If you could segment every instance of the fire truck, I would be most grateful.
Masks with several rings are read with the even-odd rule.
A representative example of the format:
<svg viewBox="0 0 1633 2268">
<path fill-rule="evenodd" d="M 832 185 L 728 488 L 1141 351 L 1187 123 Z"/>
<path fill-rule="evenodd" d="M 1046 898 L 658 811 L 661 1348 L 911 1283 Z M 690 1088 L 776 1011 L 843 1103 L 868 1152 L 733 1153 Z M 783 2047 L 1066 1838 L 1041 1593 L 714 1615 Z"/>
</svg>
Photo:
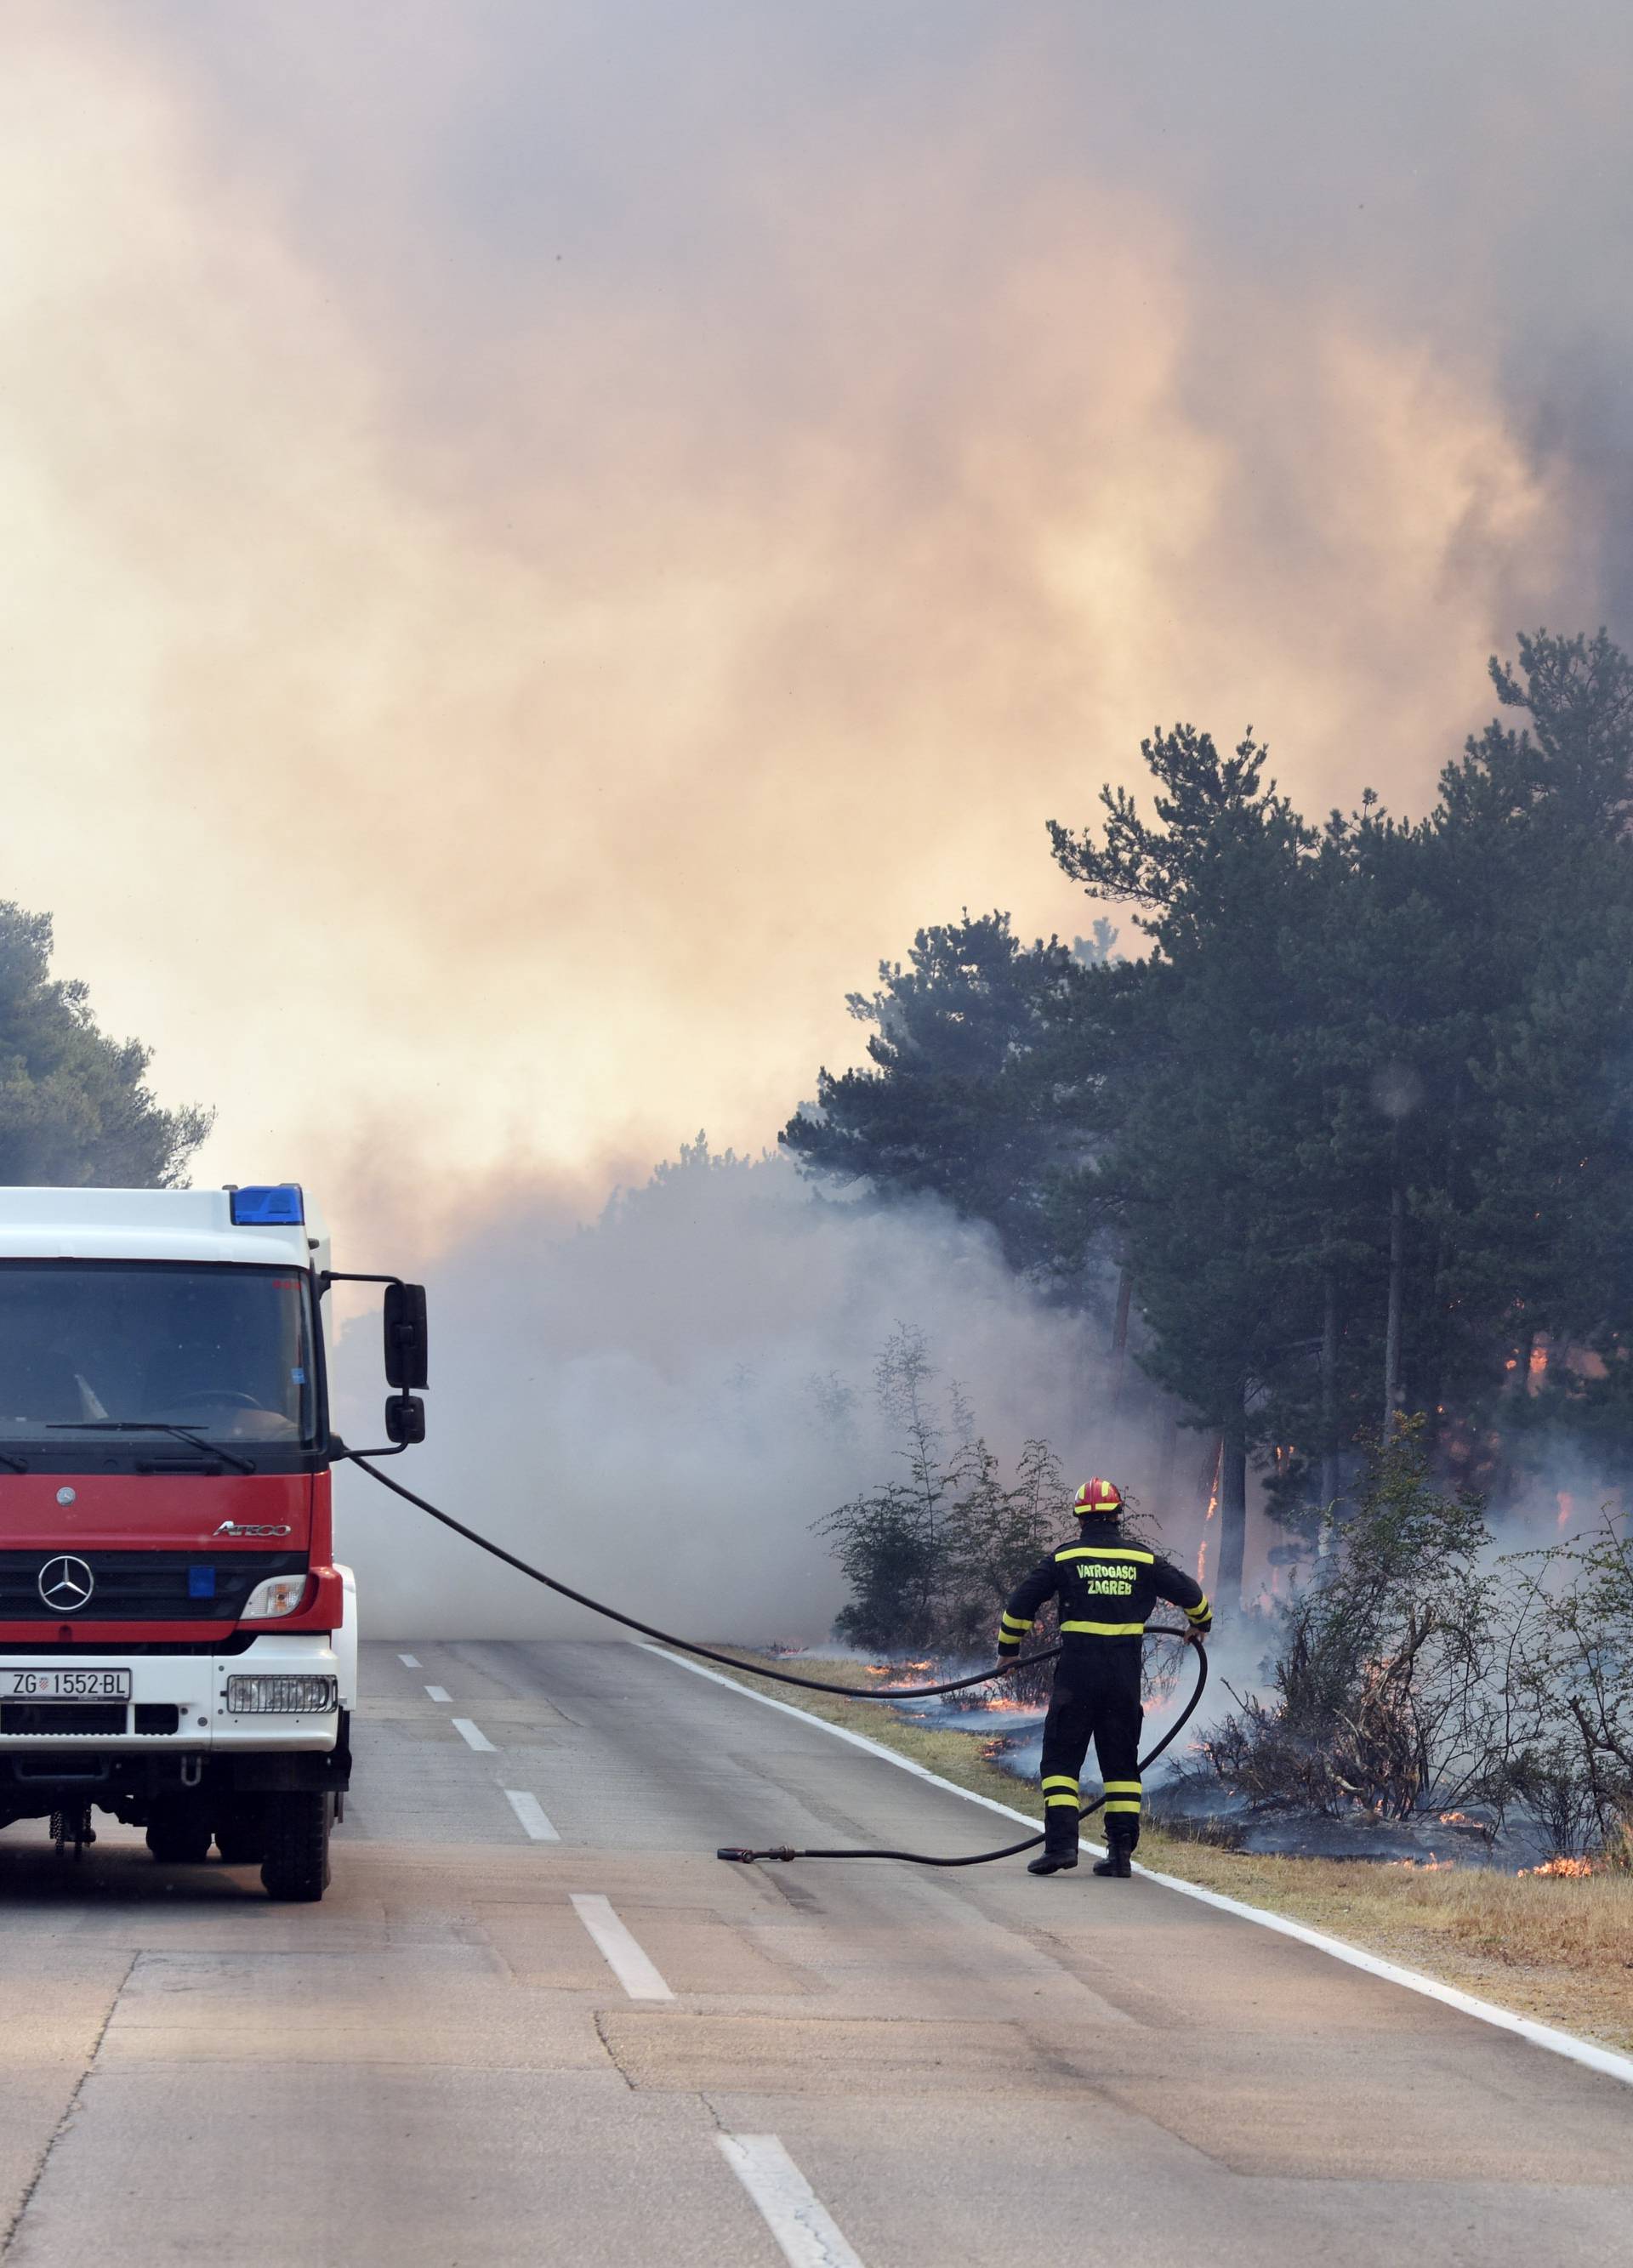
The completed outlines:
<svg viewBox="0 0 1633 2268">
<path fill-rule="evenodd" d="M 384 1286 L 387 1455 L 423 1440 L 427 1359 L 424 1288 L 392 1277 L 336 1276 L 323 1224 L 299 1184 L 201 1189 L 0 1189 L 0 1825 L 45 1819 L 60 1851 L 94 1842 L 93 1811 L 143 1829 L 154 1859 L 171 1866 L 207 1860 L 256 1866 L 272 1898 L 315 1901 L 329 1885 L 330 1827 L 344 1814 L 357 1675 L 356 1586 L 333 1556 L 331 1466 L 353 1452 L 329 1430 L 326 1352 L 329 1285 L 342 1280 Z"/>
</svg>

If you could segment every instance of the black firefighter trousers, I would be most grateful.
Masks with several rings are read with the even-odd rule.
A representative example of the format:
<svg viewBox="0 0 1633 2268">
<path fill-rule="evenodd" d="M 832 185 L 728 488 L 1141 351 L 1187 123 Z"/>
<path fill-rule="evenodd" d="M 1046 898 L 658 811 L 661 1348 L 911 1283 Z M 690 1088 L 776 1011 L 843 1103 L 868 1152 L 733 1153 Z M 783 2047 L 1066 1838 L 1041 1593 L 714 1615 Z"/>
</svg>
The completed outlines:
<svg viewBox="0 0 1633 2268">
<path fill-rule="evenodd" d="M 1046 1851 L 1075 1854 L 1079 1838 L 1080 1776 L 1090 1741 L 1093 1740 L 1100 1776 L 1106 1790 L 1105 1824 L 1108 1844 L 1132 1851 L 1138 1843 L 1142 1795 L 1138 1761 L 1142 1727 L 1141 1641 L 1089 1638 L 1074 1644 L 1068 1639 L 1058 1664 L 1042 1741 L 1041 1789 L 1045 1804 Z"/>
</svg>

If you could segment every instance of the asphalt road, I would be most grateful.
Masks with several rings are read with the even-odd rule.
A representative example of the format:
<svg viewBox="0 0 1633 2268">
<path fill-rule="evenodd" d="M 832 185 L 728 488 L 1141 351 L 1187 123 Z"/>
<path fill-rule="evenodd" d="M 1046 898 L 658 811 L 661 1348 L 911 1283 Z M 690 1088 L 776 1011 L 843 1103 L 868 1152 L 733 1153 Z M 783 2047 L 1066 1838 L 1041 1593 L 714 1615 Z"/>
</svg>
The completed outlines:
<svg viewBox="0 0 1633 2268">
<path fill-rule="evenodd" d="M 1153 1883 L 1029 1878 L 1019 1861 L 949 1877 L 885 1865 L 736 1870 L 713 1859 L 718 1842 L 898 1840 L 951 1852 L 1008 1839 L 1001 1818 L 797 1720 L 627 1644 L 425 1645 L 367 1649 L 356 1786 L 321 1907 L 272 1906 L 248 1868 L 162 1868 L 116 1826 L 78 1866 L 54 1859 L 38 1826 L 0 1832 L 0 2255 L 10 2268 L 145 2268 L 146 2263 L 355 2264 L 735 2268 L 1004 2268 L 1005 2263 L 1277 2264 L 1307 2257 L 1326 2267 L 1633 2262 L 1633 2089 Z"/>
</svg>

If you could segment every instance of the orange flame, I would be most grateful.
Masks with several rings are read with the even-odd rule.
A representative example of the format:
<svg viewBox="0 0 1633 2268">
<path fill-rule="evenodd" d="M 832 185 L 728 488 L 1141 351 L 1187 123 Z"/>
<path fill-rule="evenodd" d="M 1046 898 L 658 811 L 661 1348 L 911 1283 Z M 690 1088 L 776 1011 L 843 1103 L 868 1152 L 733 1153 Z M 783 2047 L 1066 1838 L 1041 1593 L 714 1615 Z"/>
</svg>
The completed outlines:
<svg viewBox="0 0 1633 2268">
<path fill-rule="evenodd" d="M 1223 1445 L 1222 1440 L 1216 1457 L 1208 1501 L 1205 1514 L 1203 1534 L 1199 1550 L 1196 1579 L 1199 1584 L 1204 1584 L 1208 1537 L 1207 1532 L 1208 1523 L 1213 1521 L 1218 1506 Z"/>
<path fill-rule="evenodd" d="M 1553 1859 L 1533 1868 L 1518 1870 L 1520 1877 L 1528 1875 L 1577 1879 L 1591 1876 L 1594 1871 L 1592 1862 L 1585 1858 L 1560 1856 Z"/>
</svg>

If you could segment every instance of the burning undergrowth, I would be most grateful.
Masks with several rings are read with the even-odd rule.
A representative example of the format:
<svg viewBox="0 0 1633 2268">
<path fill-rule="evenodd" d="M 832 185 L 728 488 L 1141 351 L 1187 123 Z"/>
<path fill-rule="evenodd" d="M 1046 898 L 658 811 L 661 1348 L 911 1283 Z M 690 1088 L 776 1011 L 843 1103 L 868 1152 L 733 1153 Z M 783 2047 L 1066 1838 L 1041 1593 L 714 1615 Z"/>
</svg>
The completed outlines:
<svg viewBox="0 0 1633 2268">
<path fill-rule="evenodd" d="M 843 1682 L 886 1702 L 890 1715 L 933 1731 L 966 1734 L 979 1742 L 981 1756 L 1020 1779 L 1035 1778 L 1042 1725 L 1048 1700 L 1050 1663 L 949 1695 L 896 1697 L 895 1689 L 950 1682 L 991 1670 L 990 1660 L 972 1655 L 934 1654 L 868 1660 L 853 1649 L 837 1643 L 819 1649 L 780 1644 L 765 1649 L 770 1659 L 842 1668 Z"/>
<path fill-rule="evenodd" d="M 1363 1855 L 1415 1864 L 1461 1857 L 1501 1867 L 1548 1859 L 1616 1866 L 1628 1848 L 1633 1807 L 1633 1551 L 1614 1527 L 1538 1551 L 1498 1557 L 1477 1498 L 1436 1490 L 1418 1431 L 1406 1425 L 1380 1453 L 1339 1547 L 1307 1587 L 1282 1607 L 1265 1690 L 1228 1690 L 1234 1706 L 1212 1726 L 1161 1798 L 1162 1813 L 1179 1822 L 1206 1819 L 1230 1823 L 1241 1848 L 1302 1855 Z"/>
</svg>

